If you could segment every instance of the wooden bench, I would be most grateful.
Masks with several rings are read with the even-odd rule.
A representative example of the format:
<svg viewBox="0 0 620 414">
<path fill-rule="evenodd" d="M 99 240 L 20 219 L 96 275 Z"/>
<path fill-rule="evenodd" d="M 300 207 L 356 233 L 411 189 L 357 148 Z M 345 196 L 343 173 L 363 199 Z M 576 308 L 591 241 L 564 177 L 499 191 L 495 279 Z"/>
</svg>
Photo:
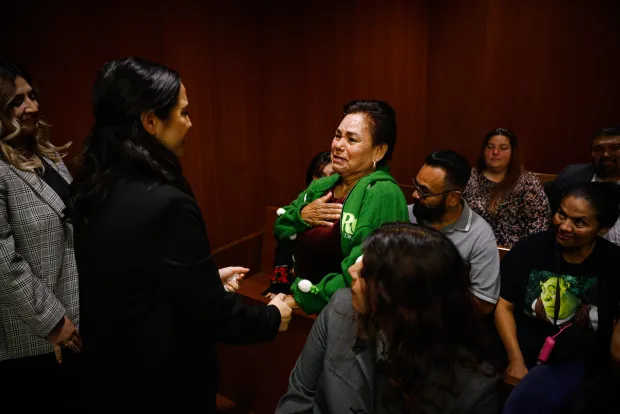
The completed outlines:
<svg viewBox="0 0 620 414">
<path fill-rule="evenodd" d="M 548 182 L 555 180 L 557 178 L 557 174 L 536 173 L 535 173 L 532 173 L 537 176 L 540 181 L 543 185 Z"/>
<path fill-rule="evenodd" d="M 220 414 L 253 414 L 253 413 L 229 400 L 217 393 L 216 399 L 217 413 Z"/>
</svg>

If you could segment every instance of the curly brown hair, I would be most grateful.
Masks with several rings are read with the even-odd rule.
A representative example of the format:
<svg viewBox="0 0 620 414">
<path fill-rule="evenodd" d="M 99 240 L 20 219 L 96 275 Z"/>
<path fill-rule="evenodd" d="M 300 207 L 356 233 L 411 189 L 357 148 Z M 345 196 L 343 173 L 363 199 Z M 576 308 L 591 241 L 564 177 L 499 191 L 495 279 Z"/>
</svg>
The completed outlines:
<svg viewBox="0 0 620 414">
<path fill-rule="evenodd" d="M 383 336 L 387 343 L 386 370 L 390 386 L 382 402 L 387 406 L 389 401 L 396 398 L 403 401 L 403 413 L 424 413 L 423 407 L 431 404 L 441 409 L 444 401 L 437 397 L 446 392 L 454 395 L 460 392 L 454 370 L 456 363 L 473 370 L 478 370 L 488 351 L 486 336 L 480 324 L 480 317 L 476 315 L 469 291 L 470 283 L 468 271 L 457 249 L 445 236 L 435 229 L 407 223 L 395 223 L 385 225 L 376 230 L 365 241 L 363 247 L 363 268 L 360 275 L 366 287 L 365 294 L 370 309 L 360 316 L 361 327 L 371 337 Z"/>
</svg>

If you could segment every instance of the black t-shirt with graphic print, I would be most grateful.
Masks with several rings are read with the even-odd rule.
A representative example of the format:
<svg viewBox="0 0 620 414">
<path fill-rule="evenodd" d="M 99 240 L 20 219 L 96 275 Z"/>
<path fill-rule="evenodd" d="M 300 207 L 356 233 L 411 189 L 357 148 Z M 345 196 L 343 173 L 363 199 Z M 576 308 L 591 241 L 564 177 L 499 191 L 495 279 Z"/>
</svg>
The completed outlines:
<svg viewBox="0 0 620 414">
<path fill-rule="evenodd" d="M 548 336 L 558 335 L 548 363 L 556 363 L 584 358 L 608 356 L 614 317 L 620 294 L 617 261 L 620 256 L 620 248 L 605 239 L 597 238 L 595 247 L 589 257 L 580 264 L 571 264 L 562 259 L 556 246 L 554 230 L 548 230 L 527 237 L 518 242 L 501 262 L 501 298 L 514 304 L 514 311 L 518 340 L 526 365 L 530 367 L 536 364 L 539 353 Z"/>
</svg>

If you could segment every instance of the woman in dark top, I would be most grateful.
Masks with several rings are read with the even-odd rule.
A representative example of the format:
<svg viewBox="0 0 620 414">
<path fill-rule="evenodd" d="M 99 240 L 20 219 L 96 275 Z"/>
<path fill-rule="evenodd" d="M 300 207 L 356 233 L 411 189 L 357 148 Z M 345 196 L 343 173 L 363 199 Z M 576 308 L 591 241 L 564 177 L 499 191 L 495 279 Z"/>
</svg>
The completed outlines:
<svg viewBox="0 0 620 414">
<path fill-rule="evenodd" d="M 79 359 L 74 353 L 81 349 L 81 341 L 77 327 L 79 323 L 78 281 L 73 252 L 73 229 L 66 221 L 64 212 L 69 196 L 70 175 L 62 161 L 63 154 L 58 154 L 69 146 L 56 147 L 50 141 L 50 126 L 40 117 L 38 95 L 31 78 L 25 70 L 14 62 L 0 58 L 0 387 L 2 394 L 0 401 L 0 412 L 22 412 L 26 408 L 38 412 L 55 412 L 67 389 L 80 381 L 75 372 Z"/>
<path fill-rule="evenodd" d="M 276 414 L 310 413 L 362 413 L 367 414 L 407 413 L 496 414 L 498 409 L 497 388 L 499 377 L 490 363 L 483 361 L 488 357 L 487 346 L 469 294 L 469 274 L 456 248 L 443 234 L 431 228 L 406 223 L 384 224 L 363 242 L 363 254 L 349 270 L 352 280 L 351 288 L 340 289 L 319 316 L 291 375 L 288 390 L 276 408 Z"/>
<path fill-rule="evenodd" d="M 292 310 L 282 302 L 283 295 L 276 297 L 267 307 L 251 307 L 241 304 L 234 295 L 225 292 L 221 282 L 231 275 L 217 268 L 213 262 L 203 219 L 192 192 L 182 173 L 178 158 L 183 152 L 185 134 L 191 126 L 185 89 L 177 73 L 163 66 L 137 58 L 127 58 L 106 63 L 96 79 L 93 94 L 94 125 L 85 145 L 80 168 L 72 188 L 76 241 L 75 252 L 80 278 L 80 295 L 84 344 L 86 409 L 95 412 L 214 412 L 218 378 L 215 342 L 254 343 L 272 340 L 279 329 L 284 331 Z"/>
<path fill-rule="evenodd" d="M 611 363 L 610 344 L 620 296 L 620 285 L 618 281 L 617 260 L 620 255 L 620 248 L 602 237 L 615 222 L 619 214 L 618 201 L 611 183 L 586 183 L 568 190 L 563 196 L 560 206 L 553 219 L 554 229 L 538 233 L 523 239 L 509 252 L 502 262 L 501 276 L 502 280 L 501 292 L 495 315 L 496 325 L 508 354 L 509 364 L 506 373 L 521 380 L 507 401 L 504 412 L 509 413 L 535 412 L 548 413 L 563 409 L 569 402 L 571 397 L 591 374 L 599 372 Z"/>
</svg>

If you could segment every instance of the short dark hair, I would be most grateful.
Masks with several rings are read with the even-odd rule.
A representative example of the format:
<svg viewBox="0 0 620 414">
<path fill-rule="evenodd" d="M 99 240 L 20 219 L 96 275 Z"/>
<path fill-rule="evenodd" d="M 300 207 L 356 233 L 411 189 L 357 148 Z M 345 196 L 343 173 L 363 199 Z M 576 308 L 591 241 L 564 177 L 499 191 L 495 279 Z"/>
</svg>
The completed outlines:
<svg viewBox="0 0 620 414">
<path fill-rule="evenodd" d="M 319 176 L 323 167 L 331 162 L 331 153 L 328 151 L 317 153 L 314 157 L 313 157 L 308 167 L 306 174 L 306 185 L 310 185 L 314 178 Z"/>
<path fill-rule="evenodd" d="M 597 131 L 593 136 L 591 141 L 591 145 L 593 145 L 595 139 L 600 137 L 613 136 L 620 136 L 620 127 L 605 127 L 607 128 L 602 128 Z"/>
<path fill-rule="evenodd" d="M 471 166 L 465 157 L 451 150 L 444 150 L 440 151 L 435 151 L 428 155 L 424 163 L 429 166 L 440 168 L 445 171 L 446 177 L 446 183 L 455 188 L 455 189 L 464 190 L 471 175 Z"/>
<path fill-rule="evenodd" d="M 567 190 L 562 197 L 562 201 L 566 198 L 570 196 L 587 201 L 595 211 L 596 218 L 599 224 L 599 229 L 604 228 L 612 228 L 620 215 L 620 186 L 613 182 L 588 182 L 575 185 Z"/>
<path fill-rule="evenodd" d="M 391 159 L 396 142 L 396 118 L 394 109 L 385 102 L 377 100 L 353 100 L 345 105 L 343 117 L 352 114 L 361 113 L 367 116 L 371 122 L 371 134 L 374 146 L 385 144 L 387 145 L 387 150 L 385 155 L 377 164 L 384 165 Z"/>
</svg>

